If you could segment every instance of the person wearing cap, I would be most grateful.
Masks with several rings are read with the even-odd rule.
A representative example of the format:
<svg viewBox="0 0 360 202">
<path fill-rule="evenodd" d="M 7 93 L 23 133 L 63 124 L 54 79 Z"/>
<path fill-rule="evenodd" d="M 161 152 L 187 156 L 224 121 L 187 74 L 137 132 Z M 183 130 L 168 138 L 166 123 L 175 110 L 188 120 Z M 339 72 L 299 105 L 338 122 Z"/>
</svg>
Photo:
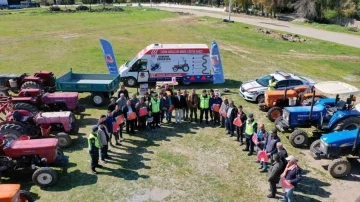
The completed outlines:
<svg viewBox="0 0 360 202">
<path fill-rule="evenodd" d="M 126 132 L 129 134 L 135 134 L 134 128 L 135 120 L 137 119 L 131 120 L 128 119 L 130 114 L 130 113 L 135 112 L 136 114 L 135 106 L 134 108 L 131 104 L 131 102 L 132 101 L 128 100 L 127 99 L 126 106 L 124 106 L 122 110 L 124 115 L 124 117 L 126 121 Z"/>
<path fill-rule="evenodd" d="M 96 125 L 92 127 L 92 133 L 89 134 L 88 139 L 88 146 L 89 152 L 91 159 L 91 169 L 94 174 L 97 174 L 96 168 L 102 168 L 103 166 L 98 164 L 99 160 L 99 150 L 100 146 L 97 131 L 98 133 L 98 126 Z"/>
<path fill-rule="evenodd" d="M 153 98 L 152 98 L 150 102 L 150 106 L 149 107 L 152 114 L 153 119 L 152 124 L 152 128 L 155 129 L 155 127 L 161 128 L 160 127 L 160 99 L 158 98 L 158 94 L 155 94 Z"/>
<path fill-rule="evenodd" d="M 215 97 L 214 92 L 214 90 L 212 89 L 209 90 L 209 95 L 210 99 Z M 213 112 L 212 114 L 210 110 L 210 120 L 212 123 L 213 119 Z M 211 100 L 210 103 L 210 108 L 212 105 L 211 104 Z"/>
<path fill-rule="evenodd" d="M 267 173 L 267 177 L 270 187 L 270 191 L 271 193 L 266 196 L 269 198 L 275 198 L 276 194 L 276 189 L 277 189 L 276 185 L 279 181 L 280 180 L 280 176 L 282 173 L 283 162 L 280 160 L 280 156 L 278 154 L 274 154 L 273 158 L 274 162 L 270 168 L 268 175 Z"/>
<path fill-rule="evenodd" d="M 225 98 L 222 103 L 219 111 L 221 113 L 224 111 L 226 114 L 229 106 L 229 103 L 228 98 Z M 225 126 L 225 121 L 226 117 L 221 116 L 221 123 L 220 128 L 224 128 Z"/>
<path fill-rule="evenodd" d="M 240 142 L 240 146 L 244 145 L 243 144 L 243 136 L 244 130 L 242 130 L 246 127 L 243 127 L 243 125 L 239 127 L 238 126 L 234 126 L 236 127 L 237 137 L 237 141 Z M 238 107 L 238 112 L 237 117 L 240 118 L 241 121 L 244 125 L 247 119 L 246 113 L 244 111 L 243 113 L 243 108 L 240 104 Z"/>
<path fill-rule="evenodd" d="M 277 81 L 275 79 L 273 75 L 269 81 L 268 89 L 269 91 L 276 90 L 277 85 Z"/>
<path fill-rule="evenodd" d="M 210 107 L 210 96 L 208 95 L 207 94 L 206 90 L 203 90 L 202 93 L 202 95 L 200 95 L 200 103 L 199 107 L 200 111 L 200 123 L 202 123 L 203 117 L 205 112 L 205 120 L 207 125 L 208 123 L 208 114 Z"/>
<path fill-rule="evenodd" d="M 238 116 L 237 115 L 238 112 L 233 100 L 230 100 L 229 105 L 229 107 L 226 114 L 226 118 L 225 122 L 226 124 L 227 134 L 229 134 L 231 138 L 234 134 L 235 125 L 233 123 L 234 119 Z"/>
<path fill-rule="evenodd" d="M 129 94 L 127 90 L 123 84 L 118 92 L 118 98 L 120 98 L 120 95 L 123 94 L 124 94 L 124 97 L 127 101 L 129 98 Z M 120 107 L 122 107 L 121 105 Z"/>
<path fill-rule="evenodd" d="M 269 134 L 265 141 L 264 147 L 263 151 L 265 151 L 270 160 L 274 154 L 277 153 L 277 149 L 276 144 L 281 141 L 279 137 L 277 135 L 277 129 L 273 129 L 269 131 Z M 267 172 L 268 165 L 267 162 L 261 162 L 259 169 L 263 169 L 259 172 Z"/>
<path fill-rule="evenodd" d="M 220 124 L 220 114 L 219 112 L 215 112 L 213 109 L 214 105 L 216 105 L 216 104 L 220 106 L 222 103 L 222 98 L 219 97 L 219 93 L 217 91 L 214 95 L 216 96 L 210 98 L 210 102 L 211 110 L 210 114 L 213 114 L 213 118 L 214 124 Z"/>
<path fill-rule="evenodd" d="M 293 193 L 298 183 L 301 179 L 302 175 L 301 176 L 302 170 L 297 164 L 297 159 L 293 156 L 291 155 L 286 158 L 287 162 L 287 164 L 284 171 L 281 175 L 281 177 L 285 178 L 286 181 L 294 187 L 292 188 L 284 188 L 284 198 L 280 199 L 282 201 L 289 202 L 294 201 L 294 198 Z"/>
<path fill-rule="evenodd" d="M 108 154 L 108 143 L 110 139 L 109 133 L 105 125 L 106 123 L 106 121 L 104 121 L 99 123 L 98 131 L 98 135 L 99 143 L 101 149 L 100 150 L 100 157 L 102 161 L 106 164 L 106 160 L 104 159 L 111 159 L 110 155 L 109 157 Z"/>
<path fill-rule="evenodd" d="M 181 94 L 181 90 L 179 89 L 178 89 L 176 94 L 174 94 L 174 99 L 175 115 L 176 123 L 180 123 L 183 117 L 183 109 L 186 105 L 186 101 L 184 96 Z"/>
<path fill-rule="evenodd" d="M 111 112 L 115 110 L 116 102 L 115 98 L 111 98 L 110 100 L 110 104 L 109 104 L 107 109 L 109 110 L 107 111 L 111 111 Z"/>
<path fill-rule="evenodd" d="M 246 122 L 245 123 L 245 130 L 244 128 L 245 133 L 246 143 L 246 148 L 242 150 L 244 151 L 249 151 L 248 156 L 252 155 L 254 151 L 254 144 L 252 140 L 252 135 L 255 133 L 257 133 L 257 124 L 252 113 L 250 113 L 249 115 L 248 113 L 248 118 Z"/>
<path fill-rule="evenodd" d="M 192 89 L 192 93 L 188 95 L 187 102 L 188 107 L 190 110 L 190 122 L 193 122 L 195 120 L 196 123 L 198 121 L 197 116 L 197 112 L 199 104 L 199 98 L 198 94 L 197 94 L 195 89 Z M 194 114 L 194 118 L 193 120 L 193 116 Z"/>
</svg>

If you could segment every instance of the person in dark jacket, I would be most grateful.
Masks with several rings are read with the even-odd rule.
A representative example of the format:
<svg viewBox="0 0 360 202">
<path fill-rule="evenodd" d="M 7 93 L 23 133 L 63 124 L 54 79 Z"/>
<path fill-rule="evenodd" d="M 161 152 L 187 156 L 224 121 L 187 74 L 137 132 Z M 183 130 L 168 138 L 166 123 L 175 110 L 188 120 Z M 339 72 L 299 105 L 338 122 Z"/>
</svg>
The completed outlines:
<svg viewBox="0 0 360 202">
<path fill-rule="evenodd" d="M 277 154 L 279 155 L 280 159 L 282 162 L 283 163 L 282 172 L 284 171 L 287 164 L 287 160 L 286 159 L 288 156 L 286 149 L 284 148 L 282 143 L 281 142 L 277 142 L 276 146 L 277 148 Z"/>
<path fill-rule="evenodd" d="M 109 104 L 107 109 L 109 110 L 107 111 L 111 111 L 111 112 L 115 110 L 116 105 L 116 101 L 115 98 L 111 98 L 110 100 L 110 104 Z"/>
<path fill-rule="evenodd" d="M 240 146 L 243 145 L 243 136 L 244 130 L 242 130 L 246 127 L 243 127 L 243 125 L 240 127 L 236 126 L 237 137 L 237 141 L 241 142 L 240 143 Z M 239 117 L 242 123 L 245 124 L 245 123 L 247 119 L 246 113 L 244 111 L 243 113 L 243 108 L 240 104 L 238 107 L 238 112 L 237 117 Z"/>
<path fill-rule="evenodd" d="M 112 115 L 115 121 L 117 120 L 119 116 L 123 115 L 123 113 L 120 107 L 118 106 L 120 105 L 116 105 L 115 109 L 112 113 Z M 116 143 L 116 145 L 121 145 L 120 142 L 120 138 L 123 138 L 122 132 L 122 128 L 123 124 L 120 124 L 117 131 L 113 131 L 114 133 L 115 139 L 117 135 L 119 138 L 119 143 Z"/>
<path fill-rule="evenodd" d="M 166 93 L 161 93 L 163 94 L 159 94 L 161 95 L 160 104 L 161 111 L 160 118 L 160 122 L 163 123 L 163 119 L 168 115 L 166 114 L 170 106 L 169 104 L 170 104 L 168 100 L 168 97 Z"/>
<path fill-rule="evenodd" d="M 136 112 L 135 108 L 131 105 L 131 101 L 129 100 L 127 100 L 126 104 L 123 108 L 122 110 L 124 114 L 124 116 L 126 120 L 126 132 L 129 134 L 135 134 L 134 127 L 134 121 L 136 120 L 128 120 L 128 116 L 131 112 L 135 112 L 136 114 Z M 130 132 L 129 130 L 130 127 Z"/>
<path fill-rule="evenodd" d="M 195 122 L 198 122 L 197 116 L 197 112 L 199 104 L 199 99 L 198 94 L 197 94 L 195 89 L 193 89 L 191 94 L 188 95 L 187 102 L 188 107 L 190 110 L 190 122 L 193 122 L 195 119 Z M 194 118 L 193 120 L 193 116 L 194 114 Z"/>
<path fill-rule="evenodd" d="M 173 96 L 173 90 L 170 88 L 168 84 L 165 84 L 165 91 L 168 95 Z"/>
<path fill-rule="evenodd" d="M 233 100 L 230 100 L 229 105 L 229 107 L 226 115 L 227 133 L 228 134 L 229 134 L 231 138 L 234 134 L 235 125 L 233 123 L 234 119 L 238 116 L 237 115 L 238 112 Z"/>
<path fill-rule="evenodd" d="M 112 136 L 116 137 L 115 138 L 115 143 L 118 145 L 119 138 L 116 132 L 117 131 L 113 131 L 113 125 L 115 124 L 115 120 L 112 114 L 112 111 L 108 111 L 106 118 L 106 126 L 108 130 L 110 138 L 109 137 L 109 142 L 112 147 L 114 146 L 111 141 L 112 140 Z"/>
<path fill-rule="evenodd" d="M 248 113 L 248 118 L 244 125 L 242 126 L 245 126 L 244 130 L 246 141 L 246 148 L 242 150 L 245 151 L 249 151 L 248 156 L 252 155 L 254 151 L 254 144 L 252 140 L 252 138 L 253 134 L 257 133 L 257 124 L 252 113 L 250 113 L 249 115 Z"/>
<path fill-rule="evenodd" d="M 266 196 L 269 198 L 275 198 L 276 192 L 276 183 L 279 182 L 280 178 L 280 176 L 282 173 L 283 162 L 280 160 L 280 156 L 278 154 L 274 154 L 274 157 L 273 155 L 274 162 L 270 168 L 269 172 L 267 176 L 270 187 L 270 191 L 271 193 Z"/>
<path fill-rule="evenodd" d="M 136 105 L 139 101 L 139 99 L 137 97 L 136 93 L 133 93 L 132 96 L 131 100 L 130 98 L 131 104 L 131 105 L 134 109 Z M 137 128 L 137 123 L 138 125 L 137 120 L 138 119 L 135 119 L 134 122 L 134 128 Z"/>
<path fill-rule="evenodd" d="M 123 93 L 126 100 L 130 99 L 129 98 L 129 94 L 127 90 L 123 84 L 118 92 L 118 98 L 120 98 L 120 95 Z"/>
<path fill-rule="evenodd" d="M 175 115 L 176 123 L 180 123 L 183 117 L 183 109 L 187 104 L 185 98 L 181 93 L 181 91 L 182 90 L 178 89 L 176 95 L 172 96 L 174 97 L 173 101 L 174 99 Z"/>
<path fill-rule="evenodd" d="M 146 128 L 146 121 L 147 117 L 146 115 L 144 116 L 140 116 L 139 111 L 140 113 L 140 108 L 146 108 L 148 111 L 148 106 L 146 102 L 145 101 L 145 97 L 141 97 L 139 102 L 137 103 L 135 107 L 137 115 L 138 123 L 138 129 L 143 130 L 147 129 Z"/>
<path fill-rule="evenodd" d="M 148 103 L 150 103 L 151 98 L 149 94 L 149 92 L 145 92 L 144 97 L 144 101 Z"/>
<path fill-rule="evenodd" d="M 106 160 L 104 159 L 111 159 L 111 158 L 108 154 L 108 143 L 110 138 L 109 135 L 107 128 L 105 125 L 106 123 L 106 121 L 104 121 L 99 123 L 98 131 L 98 135 L 99 143 L 101 149 L 100 150 L 100 154 L 101 160 L 102 160 L 104 164 L 106 164 Z"/>
<path fill-rule="evenodd" d="M 292 188 L 285 188 L 284 191 L 284 198 L 279 200 L 282 200 L 280 201 L 290 202 L 294 201 L 293 193 L 298 183 L 301 179 L 301 172 L 302 172 L 301 168 L 297 165 L 297 161 L 295 157 L 294 156 L 290 156 L 286 158 L 287 162 L 287 166 L 286 166 L 284 171 L 281 175 L 281 177 L 284 177 L 287 183 L 291 184 L 294 187 Z"/>
<path fill-rule="evenodd" d="M 189 109 L 187 104 L 187 100 L 189 95 L 189 92 L 185 89 L 184 88 L 182 95 L 184 96 L 185 100 L 185 105 L 183 109 L 183 119 L 184 121 L 188 121 L 189 115 Z"/>
<path fill-rule="evenodd" d="M 97 123 L 98 126 L 100 123 L 105 121 L 106 119 L 106 115 L 101 115 Z"/>
<path fill-rule="evenodd" d="M 209 90 L 209 94 L 210 100 L 212 100 L 210 99 L 215 97 L 214 90 L 212 89 Z M 213 112 L 212 114 L 210 110 L 210 122 L 214 121 L 213 120 Z M 211 103 L 211 101 L 210 102 L 210 106 L 212 106 Z"/>
<path fill-rule="evenodd" d="M 210 99 L 211 113 L 213 114 L 213 118 L 214 124 L 220 124 L 220 114 L 219 112 L 215 112 L 213 109 L 214 105 L 216 104 L 220 106 L 221 106 L 222 102 L 222 98 L 219 97 L 219 93 L 217 92 L 216 92 L 214 97 L 211 97 Z"/>
<path fill-rule="evenodd" d="M 269 159 L 271 159 L 274 154 L 277 153 L 277 149 L 276 144 L 281 141 L 279 137 L 277 135 L 277 129 L 273 129 L 269 131 L 269 134 L 266 140 L 265 139 L 265 143 L 263 151 L 265 151 Z M 268 166 L 267 162 L 260 162 L 261 165 L 260 165 L 259 169 L 263 169 L 259 172 L 267 172 L 267 168 Z"/>
</svg>

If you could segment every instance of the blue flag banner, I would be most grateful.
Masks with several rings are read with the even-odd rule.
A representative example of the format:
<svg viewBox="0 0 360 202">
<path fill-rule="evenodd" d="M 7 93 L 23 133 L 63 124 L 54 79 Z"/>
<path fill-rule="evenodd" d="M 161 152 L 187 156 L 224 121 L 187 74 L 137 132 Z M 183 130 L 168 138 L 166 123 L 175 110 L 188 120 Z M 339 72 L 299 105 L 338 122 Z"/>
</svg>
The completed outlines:
<svg viewBox="0 0 360 202">
<path fill-rule="evenodd" d="M 109 41 L 102 39 L 100 39 L 100 42 L 102 47 L 103 53 L 107 68 L 108 68 L 110 74 L 119 74 L 117 65 L 115 57 L 111 43 Z"/>
<path fill-rule="evenodd" d="M 217 42 L 214 40 L 213 40 L 211 48 L 210 56 L 211 58 L 211 66 L 213 70 L 213 84 L 221 84 L 225 82 L 224 74 L 223 69 L 219 48 Z"/>
</svg>

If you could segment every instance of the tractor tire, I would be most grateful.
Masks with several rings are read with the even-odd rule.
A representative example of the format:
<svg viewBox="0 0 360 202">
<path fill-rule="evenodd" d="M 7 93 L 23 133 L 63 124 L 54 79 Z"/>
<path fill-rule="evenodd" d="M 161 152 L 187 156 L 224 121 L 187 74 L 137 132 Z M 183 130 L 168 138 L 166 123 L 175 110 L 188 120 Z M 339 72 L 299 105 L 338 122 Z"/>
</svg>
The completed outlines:
<svg viewBox="0 0 360 202">
<path fill-rule="evenodd" d="M 125 83 L 126 86 L 131 87 L 136 87 L 137 85 L 137 80 L 133 77 L 127 77 L 124 83 Z"/>
<path fill-rule="evenodd" d="M 57 175 L 56 171 L 48 167 L 41 167 L 34 172 L 32 176 L 32 180 L 35 184 L 41 188 L 45 188 L 49 187 L 54 184 L 57 180 Z"/>
<path fill-rule="evenodd" d="M 33 114 L 35 114 L 39 112 L 39 109 L 35 106 L 31 104 L 27 103 L 16 103 L 13 105 L 13 109 L 16 110 L 25 110 Z"/>
<path fill-rule="evenodd" d="M 21 91 L 23 89 L 37 89 L 42 90 L 42 89 L 41 85 L 35 82 L 31 81 L 27 81 L 23 83 L 21 87 Z"/>
<path fill-rule="evenodd" d="M 19 199 L 20 197 L 20 202 L 34 202 L 34 200 L 28 191 L 22 190 L 20 190 L 20 194 Z"/>
<path fill-rule="evenodd" d="M 190 71 L 189 70 L 189 66 L 187 65 L 183 67 L 183 71 L 186 72 Z"/>
<path fill-rule="evenodd" d="M 56 134 L 56 136 L 55 136 L 58 140 L 58 144 L 60 148 L 65 148 L 70 146 L 71 144 L 71 137 L 66 133 L 61 132 L 61 133 Z"/>
<path fill-rule="evenodd" d="M 268 119 L 272 122 L 274 122 L 277 118 L 282 116 L 282 108 L 278 107 L 272 107 L 267 113 L 267 115 Z"/>
<path fill-rule="evenodd" d="M 8 123 L 1 126 L 0 127 L 0 134 L 7 136 L 12 139 L 16 139 L 22 135 L 25 134 L 25 130 L 24 128 L 20 126 L 15 124 Z"/>
<path fill-rule="evenodd" d="M 295 147 L 302 147 L 308 143 L 308 137 L 306 132 L 301 130 L 296 130 L 292 132 L 289 137 L 290 144 Z"/>
<path fill-rule="evenodd" d="M 0 89 L 0 97 L 8 97 L 9 95 L 9 94 L 8 90 L 4 89 Z"/>
<path fill-rule="evenodd" d="M 349 117 L 341 120 L 336 123 L 331 128 L 332 131 L 336 131 L 351 130 L 356 129 L 360 127 L 360 117 L 358 117 L 352 116 L 354 117 Z"/>
<path fill-rule="evenodd" d="M 320 146 L 321 140 L 319 139 L 315 141 L 310 145 L 310 151 L 314 153 L 318 150 L 315 148 L 320 148 Z"/>
<path fill-rule="evenodd" d="M 331 176 L 335 178 L 341 178 L 346 176 L 350 173 L 351 169 L 351 165 L 349 161 L 345 159 L 341 158 L 337 159 L 336 159 L 331 162 L 328 168 L 328 170 Z"/>
<path fill-rule="evenodd" d="M 264 103 L 265 102 L 265 98 L 263 94 L 259 95 L 256 99 L 256 102 L 259 103 Z"/>
<path fill-rule="evenodd" d="M 91 99 L 94 106 L 99 107 L 103 106 L 105 102 L 105 98 L 103 94 L 99 93 L 95 93 L 91 95 Z"/>
</svg>

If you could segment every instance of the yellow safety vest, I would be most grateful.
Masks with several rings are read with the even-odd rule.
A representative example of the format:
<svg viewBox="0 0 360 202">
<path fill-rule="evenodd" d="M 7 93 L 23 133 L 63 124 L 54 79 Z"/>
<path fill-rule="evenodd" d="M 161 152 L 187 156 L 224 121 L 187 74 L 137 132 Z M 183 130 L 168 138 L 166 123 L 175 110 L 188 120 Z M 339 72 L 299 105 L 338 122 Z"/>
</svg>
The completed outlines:
<svg viewBox="0 0 360 202">
<path fill-rule="evenodd" d="M 100 146 L 98 137 L 91 133 L 88 138 L 88 147 L 90 151 L 91 147 L 90 139 L 94 138 L 95 140 L 95 147 L 99 148 Z"/>
<path fill-rule="evenodd" d="M 151 104 L 152 112 L 155 113 L 160 112 L 160 100 L 159 98 L 156 102 L 154 99 L 151 99 Z"/>
<path fill-rule="evenodd" d="M 200 108 L 205 109 L 209 108 L 210 95 L 209 97 L 208 95 L 205 99 L 202 94 L 200 97 Z"/>
<path fill-rule="evenodd" d="M 251 135 L 254 134 L 254 125 L 257 123 L 254 121 L 250 123 L 249 122 L 247 119 L 246 123 L 246 127 L 245 132 L 247 135 Z"/>
<path fill-rule="evenodd" d="M 269 81 L 268 89 L 269 91 L 276 90 L 275 87 L 277 83 L 277 82 L 275 79 L 274 81 L 270 80 Z"/>
</svg>

